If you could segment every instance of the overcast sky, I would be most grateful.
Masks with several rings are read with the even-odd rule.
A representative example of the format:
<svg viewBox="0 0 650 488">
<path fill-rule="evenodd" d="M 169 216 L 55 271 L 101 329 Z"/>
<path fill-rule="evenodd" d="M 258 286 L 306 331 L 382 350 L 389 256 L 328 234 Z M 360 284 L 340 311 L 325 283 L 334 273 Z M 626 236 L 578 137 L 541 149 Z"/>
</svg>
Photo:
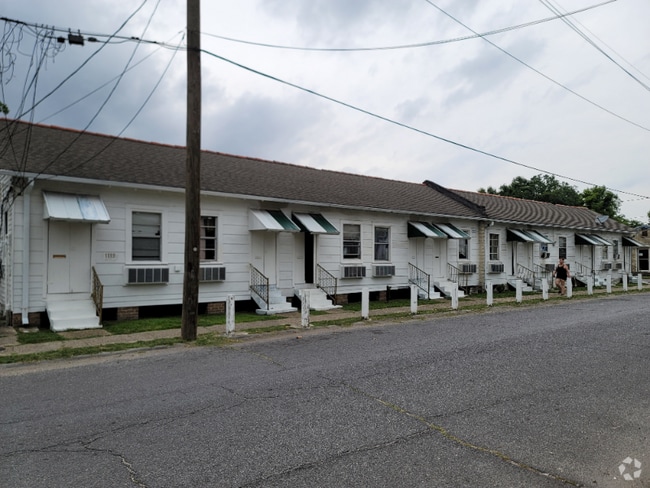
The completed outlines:
<svg viewBox="0 0 650 488">
<path fill-rule="evenodd" d="M 211 150 L 333 170 L 415 182 L 428 179 L 447 187 L 472 191 L 549 171 L 580 190 L 597 184 L 619 191 L 624 216 L 646 222 L 650 204 L 650 3 L 646 0 L 619 0 L 567 17 L 587 40 L 561 20 L 538 21 L 599 4 L 604 0 L 540 1 L 488 0 L 211 0 L 202 2 L 202 49 L 203 115 L 202 148 Z M 177 145 L 185 145 L 185 52 L 124 39 L 134 37 L 181 47 L 186 23 L 185 0 L 144 1 L 128 0 L 23 0 L 0 0 L 0 17 L 79 32 L 87 39 L 84 46 L 55 43 L 38 73 L 35 101 L 49 95 L 22 119 L 91 131 Z M 2 98 L 16 117 L 33 104 L 30 81 L 35 71 L 34 29 L 3 22 Z M 530 23 L 535 24 L 482 37 L 467 37 Z M 279 79 L 343 103 L 337 103 L 274 80 Z M 108 42 L 88 43 L 90 35 L 102 41 L 115 32 L 120 37 Z M 264 47 L 254 43 L 318 50 Z M 466 147 L 520 163 L 505 162 Z M 429 45 L 396 49 L 366 49 L 417 45 Z M 30 97 L 20 109 L 26 87 Z"/>
</svg>

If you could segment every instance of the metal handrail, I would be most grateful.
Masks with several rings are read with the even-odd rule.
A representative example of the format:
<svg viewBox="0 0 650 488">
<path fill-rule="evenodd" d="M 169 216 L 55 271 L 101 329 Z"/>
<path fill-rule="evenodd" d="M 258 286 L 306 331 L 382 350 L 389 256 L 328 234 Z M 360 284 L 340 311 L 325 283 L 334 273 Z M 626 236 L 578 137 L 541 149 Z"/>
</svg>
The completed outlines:
<svg viewBox="0 0 650 488">
<path fill-rule="evenodd" d="M 542 281 L 546 280 L 549 285 L 551 285 L 552 274 L 550 271 L 546 269 L 546 267 L 538 264 L 534 264 L 534 271 L 537 277 L 538 275 Z"/>
<path fill-rule="evenodd" d="M 526 283 L 534 287 L 536 275 L 534 271 L 518 263 L 517 268 L 517 272 L 516 276 L 521 279 Z"/>
<path fill-rule="evenodd" d="M 338 279 L 334 275 L 330 273 L 321 266 L 317 264 L 316 269 L 316 286 L 321 289 L 322 289 L 325 294 L 332 300 L 333 304 L 336 304 L 336 297 L 337 293 Z"/>
<path fill-rule="evenodd" d="M 91 297 L 95 306 L 96 313 L 99 319 L 99 324 L 102 325 L 103 299 L 103 286 L 94 266 L 92 268 L 92 288 Z"/>
<path fill-rule="evenodd" d="M 250 267 L 250 283 L 249 287 L 251 291 L 257 295 L 263 302 L 266 306 L 267 311 L 269 308 L 269 278 L 262 273 L 251 264 Z"/>
<path fill-rule="evenodd" d="M 466 288 L 468 285 L 470 274 L 465 273 L 461 273 L 459 268 L 447 262 L 447 280 L 457 284 L 459 288 Z M 462 284 L 461 281 L 461 276 L 462 278 Z"/>
<path fill-rule="evenodd" d="M 421 269 L 409 262 L 409 277 L 408 281 L 413 284 L 426 293 L 427 299 L 430 299 L 430 275 Z M 425 282 L 426 288 L 424 285 Z"/>
<path fill-rule="evenodd" d="M 592 276 L 595 274 L 593 269 L 583 264 L 576 262 L 574 264 L 575 269 L 575 273 L 574 274 L 578 276 Z"/>
</svg>

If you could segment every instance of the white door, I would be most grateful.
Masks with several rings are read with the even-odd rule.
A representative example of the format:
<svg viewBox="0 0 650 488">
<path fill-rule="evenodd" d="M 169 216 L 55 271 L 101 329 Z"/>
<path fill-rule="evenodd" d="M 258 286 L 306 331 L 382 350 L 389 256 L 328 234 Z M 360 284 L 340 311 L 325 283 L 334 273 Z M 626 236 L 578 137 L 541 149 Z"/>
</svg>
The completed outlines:
<svg viewBox="0 0 650 488">
<path fill-rule="evenodd" d="M 435 238 L 431 240 L 433 244 L 433 258 L 432 271 L 433 277 L 438 278 L 444 278 L 446 274 L 447 262 L 448 258 L 447 251 L 448 239 L 439 239 Z"/>
<path fill-rule="evenodd" d="M 91 226 L 87 223 L 66 222 L 58 221 L 50 221 L 49 226 L 47 284 L 47 292 L 51 294 L 58 293 L 90 293 L 91 247 Z"/>
<path fill-rule="evenodd" d="M 269 284 L 277 284 L 277 247 L 276 242 L 277 236 L 277 232 L 251 232 L 252 236 L 253 265 L 263 274 L 269 279 Z"/>
</svg>

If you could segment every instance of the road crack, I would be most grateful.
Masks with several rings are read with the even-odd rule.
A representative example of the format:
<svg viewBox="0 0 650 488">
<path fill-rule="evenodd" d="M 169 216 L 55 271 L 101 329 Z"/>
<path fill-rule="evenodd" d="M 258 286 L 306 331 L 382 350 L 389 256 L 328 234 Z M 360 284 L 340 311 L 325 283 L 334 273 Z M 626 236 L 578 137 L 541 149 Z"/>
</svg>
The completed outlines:
<svg viewBox="0 0 650 488">
<path fill-rule="evenodd" d="M 347 388 L 356 393 L 372 400 L 390 409 L 415 420 L 424 425 L 430 430 L 434 431 L 441 435 L 448 440 L 462 447 L 493 456 L 501 460 L 518 468 L 526 470 L 538 475 L 564 483 L 571 486 L 581 486 L 580 483 L 574 481 L 567 478 L 544 471 L 521 461 L 518 461 L 512 458 L 505 453 L 496 449 L 478 445 L 457 436 L 441 425 L 432 422 L 428 420 L 423 416 L 410 411 L 396 404 L 374 396 L 358 388 L 348 384 L 343 383 Z"/>
</svg>

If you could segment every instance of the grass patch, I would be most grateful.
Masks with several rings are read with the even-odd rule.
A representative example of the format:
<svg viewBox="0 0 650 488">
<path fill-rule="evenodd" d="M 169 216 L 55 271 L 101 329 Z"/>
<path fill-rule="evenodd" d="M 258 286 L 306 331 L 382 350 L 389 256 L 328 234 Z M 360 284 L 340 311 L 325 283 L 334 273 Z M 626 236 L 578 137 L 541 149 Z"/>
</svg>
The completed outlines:
<svg viewBox="0 0 650 488">
<path fill-rule="evenodd" d="M 290 325 L 284 324 L 282 325 L 278 325 L 265 327 L 261 327 L 247 328 L 243 331 L 250 334 L 260 334 L 265 333 L 282 331 L 290 329 Z"/>
<path fill-rule="evenodd" d="M 174 329 L 181 329 L 182 317 L 178 316 L 172 317 L 167 317 L 151 318 L 114 322 L 106 322 L 102 325 L 106 331 L 114 335 L 129 334 L 151 331 Z M 198 327 L 205 327 L 215 325 L 222 325 L 226 323 L 226 318 L 225 314 L 218 314 L 214 315 L 199 315 L 197 322 Z M 235 315 L 235 323 L 244 323 L 256 321 L 273 320 L 278 318 L 276 317 L 246 312 L 242 312 Z"/>
<path fill-rule="evenodd" d="M 6 356 L 0 356 L 0 364 L 6 364 L 20 362 L 32 362 L 56 359 L 62 359 L 85 355 L 90 355 L 107 352 L 117 352 L 130 349 L 169 346 L 178 343 L 183 342 L 181 338 L 169 338 L 149 341 L 140 341 L 131 343 L 109 344 L 97 346 L 92 346 L 80 348 L 69 348 L 65 347 L 53 351 L 25 354 L 13 354 Z"/>
<path fill-rule="evenodd" d="M 198 336 L 194 344 L 198 346 L 214 346 L 219 347 L 226 346 L 233 343 L 237 342 L 235 339 L 229 338 L 219 334 L 215 333 L 210 333 L 206 334 L 202 334 Z"/>
<path fill-rule="evenodd" d="M 19 344 L 36 344 L 40 343 L 66 340 L 62 336 L 50 330 L 41 329 L 35 332 L 18 332 L 17 337 Z"/>
</svg>

